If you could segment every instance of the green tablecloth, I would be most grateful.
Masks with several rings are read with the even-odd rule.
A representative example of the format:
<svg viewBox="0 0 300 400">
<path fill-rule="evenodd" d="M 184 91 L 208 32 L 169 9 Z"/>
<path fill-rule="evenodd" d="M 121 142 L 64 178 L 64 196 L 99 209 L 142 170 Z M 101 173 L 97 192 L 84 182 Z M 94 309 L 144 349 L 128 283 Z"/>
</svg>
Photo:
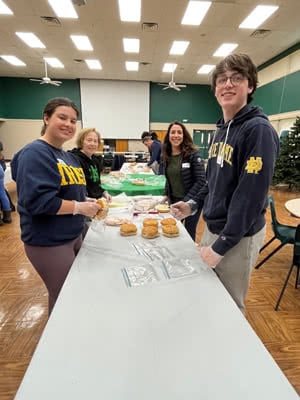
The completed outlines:
<svg viewBox="0 0 300 400">
<path fill-rule="evenodd" d="M 163 195 L 165 187 L 165 176 L 161 175 L 132 174 L 129 174 L 125 180 L 121 180 L 116 178 L 111 178 L 106 175 L 102 176 L 101 180 L 102 184 L 101 185 L 103 189 L 108 191 L 112 195 L 116 195 L 122 193 L 124 193 L 129 196 L 140 195 Z M 133 185 L 130 180 L 137 179 L 145 179 L 145 185 L 141 186 Z"/>
</svg>

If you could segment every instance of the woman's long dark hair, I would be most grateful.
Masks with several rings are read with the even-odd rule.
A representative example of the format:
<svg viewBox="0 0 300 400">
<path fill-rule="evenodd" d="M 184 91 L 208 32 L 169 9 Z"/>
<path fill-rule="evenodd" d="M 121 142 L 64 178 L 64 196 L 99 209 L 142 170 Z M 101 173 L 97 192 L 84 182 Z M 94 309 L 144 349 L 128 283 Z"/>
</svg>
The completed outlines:
<svg viewBox="0 0 300 400">
<path fill-rule="evenodd" d="M 174 121 L 169 125 L 166 136 L 165 136 L 163 144 L 163 160 L 166 161 L 171 157 L 172 153 L 172 148 L 169 137 L 170 136 L 170 132 L 173 126 L 174 125 L 178 125 L 182 128 L 183 134 L 183 141 L 180 146 L 180 147 L 182 158 L 186 158 L 187 157 L 192 153 L 197 150 L 197 148 L 194 144 L 191 136 L 186 127 L 182 123 L 178 121 Z"/>
<path fill-rule="evenodd" d="M 43 118 L 46 116 L 50 118 L 51 116 L 55 111 L 57 107 L 62 106 L 70 107 L 74 109 L 78 119 L 79 113 L 79 111 L 76 105 L 70 99 L 66 98 L 63 98 L 58 97 L 51 99 L 46 105 L 43 112 Z M 47 127 L 44 121 L 44 124 L 41 130 L 41 136 L 45 135 L 46 127 Z"/>
</svg>

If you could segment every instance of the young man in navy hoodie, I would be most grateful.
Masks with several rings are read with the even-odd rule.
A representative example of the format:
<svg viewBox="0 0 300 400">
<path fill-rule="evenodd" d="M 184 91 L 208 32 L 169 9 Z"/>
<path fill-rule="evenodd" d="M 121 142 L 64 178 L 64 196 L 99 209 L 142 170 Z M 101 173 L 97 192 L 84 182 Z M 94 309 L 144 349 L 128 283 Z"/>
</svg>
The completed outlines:
<svg viewBox="0 0 300 400">
<path fill-rule="evenodd" d="M 187 202 L 179 202 L 172 206 L 172 211 L 176 217 L 182 219 L 203 205 L 203 215 L 206 225 L 200 247 L 200 257 L 206 264 L 215 269 L 216 274 L 243 313 L 245 308 L 244 301 L 249 286 L 251 273 L 264 239 L 265 233 L 265 214 L 268 203 L 268 190 L 272 180 L 275 161 L 279 150 L 279 140 L 276 132 L 271 125 L 266 115 L 257 107 L 249 106 L 257 86 L 257 70 L 251 59 L 246 54 L 234 54 L 228 56 L 217 65 L 212 76 L 212 88 L 223 112 L 223 117 L 217 123 L 217 128 L 210 147 L 207 171 L 207 184 L 194 199 Z"/>
</svg>

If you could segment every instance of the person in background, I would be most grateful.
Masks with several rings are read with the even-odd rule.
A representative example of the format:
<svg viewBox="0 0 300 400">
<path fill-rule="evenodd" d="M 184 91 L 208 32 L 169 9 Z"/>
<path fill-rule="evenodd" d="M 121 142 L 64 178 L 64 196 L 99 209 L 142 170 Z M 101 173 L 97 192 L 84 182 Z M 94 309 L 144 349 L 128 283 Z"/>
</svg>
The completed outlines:
<svg viewBox="0 0 300 400">
<path fill-rule="evenodd" d="M 77 136 L 76 143 L 77 148 L 71 151 L 78 159 L 83 169 L 86 181 L 87 194 L 89 198 L 97 199 L 103 197 L 110 202 L 112 198 L 110 194 L 101 187 L 101 181 L 100 177 L 102 168 L 101 159 L 95 155 L 99 148 L 101 141 L 100 133 L 94 128 L 85 128 L 80 131 Z"/>
<path fill-rule="evenodd" d="M 263 243 L 265 234 L 265 214 L 268 203 L 268 190 L 272 180 L 275 161 L 279 150 L 279 140 L 276 132 L 268 120 L 267 116 L 257 107 L 249 106 L 257 86 L 257 69 L 248 55 L 244 54 L 231 54 L 218 63 L 212 75 L 212 88 L 223 112 L 223 116 L 217 123 L 217 129 L 210 146 L 207 170 L 207 185 L 191 201 L 174 204 L 172 211 L 177 218 L 182 218 L 194 211 L 204 203 L 203 210 L 203 215 L 206 225 L 200 247 L 200 256 L 207 265 L 215 269 L 216 273 L 240 309 L 244 313 L 245 306 L 244 302 L 249 285 L 251 272 Z"/>
<path fill-rule="evenodd" d="M 143 143 L 148 149 L 150 155 L 150 159 L 147 164 L 147 165 L 151 167 L 155 174 L 161 174 L 161 166 L 160 168 L 161 161 L 161 153 L 162 149 L 161 142 L 155 139 L 153 139 L 151 132 L 143 132 L 141 138 L 141 139 Z"/>
<path fill-rule="evenodd" d="M 0 210 L 2 210 L 2 219 L 0 215 L 0 226 L 4 225 L 4 223 L 10 223 L 12 222 L 11 213 L 14 209 L 14 206 L 12 202 L 8 192 L 5 187 L 4 181 L 5 177 L 6 164 L 5 159 L 3 152 L 4 148 L 2 142 L 0 142 Z"/>
<path fill-rule="evenodd" d="M 167 199 L 170 205 L 179 201 L 187 201 L 196 196 L 202 187 L 206 184 L 204 164 L 200 157 L 196 147 L 193 143 L 192 138 L 185 126 L 181 122 L 175 121 L 169 125 L 163 144 L 163 160 L 166 179 L 166 185 L 164 201 Z M 201 206 L 194 215 L 185 218 L 184 223 L 186 229 L 193 240 L 195 241 L 197 225 L 201 211 Z"/>
<path fill-rule="evenodd" d="M 1 164 L 0 165 L 0 209 L 2 209 L 2 219 L 0 215 L 0 226 L 4 225 L 4 223 L 10 223 L 12 222 L 11 215 L 11 209 L 10 200 L 6 192 L 4 182 L 4 170 Z"/>
<path fill-rule="evenodd" d="M 74 137 L 79 112 L 74 103 L 66 98 L 54 98 L 48 102 L 43 112 L 43 126 L 40 138 L 27 145 L 16 154 L 11 162 L 12 176 L 17 185 L 18 203 L 18 211 L 20 215 L 21 233 L 21 238 L 24 243 L 26 255 L 45 283 L 49 294 L 49 315 L 52 310 L 63 284 L 82 243 L 82 237 L 84 226 L 84 216 L 93 217 L 100 208 L 96 202 L 86 201 L 86 184 L 84 174 L 79 162 L 74 155 L 62 149 L 63 144 Z"/>
</svg>

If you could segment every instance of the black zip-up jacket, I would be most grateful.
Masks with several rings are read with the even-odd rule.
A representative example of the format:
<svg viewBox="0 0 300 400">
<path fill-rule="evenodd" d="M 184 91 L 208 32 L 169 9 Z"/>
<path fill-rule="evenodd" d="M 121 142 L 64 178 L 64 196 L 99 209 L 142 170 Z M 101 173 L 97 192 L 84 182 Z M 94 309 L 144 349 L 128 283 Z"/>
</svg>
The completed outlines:
<svg viewBox="0 0 300 400">
<path fill-rule="evenodd" d="M 100 157 L 94 155 L 90 158 L 81 151 L 76 148 L 70 151 L 74 154 L 79 161 L 82 167 L 86 180 L 87 196 L 93 198 L 97 199 L 103 197 L 104 190 L 101 186 L 101 181 L 100 176 L 102 169 L 102 165 Z"/>
<path fill-rule="evenodd" d="M 183 201 L 187 201 L 194 198 L 200 190 L 206 183 L 205 173 L 205 169 L 203 161 L 200 157 L 198 151 L 193 151 L 190 155 L 186 157 L 181 159 L 181 175 L 183 183 L 184 189 L 184 196 Z M 172 196 L 170 185 L 166 175 L 166 180 L 165 195 L 168 196 L 169 202 Z M 167 162 L 164 162 L 164 167 L 166 172 Z"/>
<path fill-rule="evenodd" d="M 219 254 L 223 255 L 238 243 L 244 237 L 253 235 L 263 228 L 265 224 L 265 214 L 268 203 L 268 190 L 272 180 L 275 162 L 279 151 L 279 139 L 276 132 L 260 108 L 247 105 L 236 114 L 232 120 L 226 122 L 222 119 L 217 122 L 217 129 L 210 147 L 207 171 L 207 186 L 193 199 L 198 202 L 199 207 L 203 206 L 203 217 L 209 229 L 212 233 L 220 235 L 211 248 Z"/>
</svg>

